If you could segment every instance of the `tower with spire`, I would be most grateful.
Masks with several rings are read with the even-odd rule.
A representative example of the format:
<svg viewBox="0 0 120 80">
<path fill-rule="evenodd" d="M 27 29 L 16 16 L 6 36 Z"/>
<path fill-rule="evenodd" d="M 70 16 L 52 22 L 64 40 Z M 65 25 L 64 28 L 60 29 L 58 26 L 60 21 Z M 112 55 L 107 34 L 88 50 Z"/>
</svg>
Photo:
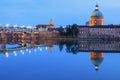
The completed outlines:
<svg viewBox="0 0 120 80">
<path fill-rule="evenodd" d="M 50 24 L 49 28 L 54 28 L 54 25 L 52 19 L 50 19 Z"/>
<path fill-rule="evenodd" d="M 40 24 L 36 25 L 36 29 L 45 29 L 54 28 L 54 24 L 52 19 L 51 18 L 49 24 Z"/>
</svg>

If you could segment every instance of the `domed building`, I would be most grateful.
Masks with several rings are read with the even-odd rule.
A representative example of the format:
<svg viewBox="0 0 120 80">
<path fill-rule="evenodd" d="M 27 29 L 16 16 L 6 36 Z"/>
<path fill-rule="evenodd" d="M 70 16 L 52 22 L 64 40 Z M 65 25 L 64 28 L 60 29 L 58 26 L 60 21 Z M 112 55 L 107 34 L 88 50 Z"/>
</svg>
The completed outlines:
<svg viewBox="0 0 120 80">
<path fill-rule="evenodd" d="M 102 62 L 104 58 L 104 53 L 102 53 L 90 52 L 90 58 L 95 67 L 95 70 L 98 70 L 99 68 L 99 66 Z"/>
<path fill-rule="evenodd" d="M 99 10 L 99 6 L 97 5 L 96 4 L 95 9 L 92 13 L 90 19 L 90 26 L 100 25 L 104 25 L 104 19 L 103 15 Z"/>
</svg>

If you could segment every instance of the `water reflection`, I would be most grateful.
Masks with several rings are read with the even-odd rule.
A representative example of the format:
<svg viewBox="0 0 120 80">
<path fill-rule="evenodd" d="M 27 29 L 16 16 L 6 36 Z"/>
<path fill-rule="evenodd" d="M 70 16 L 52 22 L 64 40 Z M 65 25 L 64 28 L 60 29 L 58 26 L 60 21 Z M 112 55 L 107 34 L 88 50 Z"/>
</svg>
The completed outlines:
<svg viewBox="0 0 120 80">
<path fill-rule="evenodd" d="M 99 40 L 100 41 L 96 40 L 98 41 L 94 40 L 95 41 L 91 40 L 61 40 L 63 41 L 59 41 L 58 46 L 59 44 L 60 52 L 65 44 L 66 48 L 66 51 L 69 53 L 77 54 L 79 52 L 94 52 L 92 51 L 97 52 L 103 52 L 112 53 L 110 52 L 114 53 L 112 52 L 118 52 L 119 54 L 120 50 L 120 41 L 109 41 L 105 40 L 107 41 Z"/>
<path fill-rule="evenodd" d="M 29 79 L 30 80 L 38 79 L 43 80 L 68 80 L 66 79 L 75 80 L 90 80 L 88 79 L 95 80 L 99 79 L 104 80 L 105 78 L 108 80 L 117 80 L 119 79 L 120 69 L 119 71 L 120 63 L 119 65 L 120 57 L 119 59 L 120 55 L 119 56 L 120 50 L 120 41 L 101 41 L 81 40 L 62 40 L 58 39 L 48 40 L 24 40 L 14 39 L 16 40 L 7 39 L 6 41 L 2 40 L 0 40 L 0 63 L 1 69 L 0 67 L 1 75 L 1 80 L 9 80 L 9 79 L 16 80 L 16 79 L 21 80 Z M 7 75 L 11 77 L 3 77 Z M 8 75 L 8 73 L 11 73 L 12 71 L 13 73 Z M 3 79 L 6 78 L 8 78 L 7 79 Z"/>
<path fill-rule="evenodd" d="M 16 40 L 10 39 L 12 40 L 1 40 L 0 42 L 1 46 L 0 53 L 6 54 L 4 53 L 8 52 L 8 53 L 12 51 L 14 53 L 16 53 L 16 51 L 21 51 L 22 53 L 22 50 L 30 51 L 28 50 L 32 48 L 35 52 L 37 47 L 40 51 L 42 51 L 42 47 L 45 47 L 47 51 L 49 47 L 49 51 L 52 53 L 54 45 L 58 45 L 59 46 L 59 50 L 62 51 L 65 45 L 65 48 L 67 53 L 71 53 L 76 54 L 80 52 L 92 52 L 90 53 L 94 52 L 99 53 L 99 54 L 103 52 L 109 53 L 118 52 L 119 54 L 120 50 L 120 42 L 118 41 L 99 41 L 83 40 L 58 40 L 60 39 L 56 40 L 57 39 L 51 40 L 22 40 L 14 39 Z M 15 46 L 10 48 L 6 48 L 6 45 L 7 47 L 9 43 L 10 45 L 11 46 L 17 44 L 19 45 L 17 46 Z"/>
<path fill-rule="evenodd" d="M 90 58 L 94 66 L 95 66 L 95 70 L 98 70 L 99 68 L 99 66 L 102 62 L 104 58 L 104 53 L 102 52 L 90 52 Z"/>
<path fill-rule="evenodd" d="M 76 40 L 72 41 L 74 40 L 61 40 L 63 41 L 59 41 L 59 43 L 58 43 L 60 51 L 62 51 L 64 45 L 65 47 L 66 45 L 66 52 L 69 53 L 77 54 L 79 51 L 79 42 Z"/>
<path fill-rule="evenodd" d="M 2 40 L 0 41 L 1 45 L 0 53 L 3 54 L 8 58 L 9 57 L 9 53 L 13 52 L 14 56 L 15 56 L 19 55 L 17 53 L 19 52 L 24 55 L 26 50 L 26 52 L 30 53 L 28 54 L 35 52 L 36 52 L 38 48 L 39 51 L 42 51 L 42 48 L 45 47 L 45 49 L 50 51 L 52 54 L 54 47 L 54 45 L 57 45 L 59 47 L 59 51 L 62 51 L 65 47 L 66 53 L 78 54 L 76 53 L 83 52 L 89 52 L 90 54 L 90 59 L 92 63 L 95 67 L 96 72 L 98 69 L 99 71 L 99 67 L 100 65 L 103 61 L 104 57 L 104 53 L 115 53 L 113 52 L 119 53 L 120 51 L 120 42 L 118 41 L 99 41 L 83 40 L 62 40 L 58 39 L 48 40 L 33 40 L 35 39 L 29 40 L 22 40 L 16 39 L 12 40 L 14 39 L 11 39 L 7 40 Z M 8 46 L 14 45 L 15 45 L 15 46 L 8 48 L 7 47 L 9 43 L 10 45 Z M 18 44 L 17 46 L 14 44 Z M 32 51 L 33 49 L 33 52 Z"/>
</svg>

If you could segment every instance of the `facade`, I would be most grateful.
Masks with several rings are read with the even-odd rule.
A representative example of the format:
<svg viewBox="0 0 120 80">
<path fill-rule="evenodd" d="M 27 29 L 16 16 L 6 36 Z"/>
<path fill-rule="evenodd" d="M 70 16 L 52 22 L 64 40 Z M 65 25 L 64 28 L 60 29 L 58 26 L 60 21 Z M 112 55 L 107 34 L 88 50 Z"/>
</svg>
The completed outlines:
<svg viewBox="0 0 120 80">
<path fill-rule="evenodd" d="M 99 11 L 99 7 L 100 6 L 96 5 L 95 9 L 92 13 L 90 17 L 90 26 L 92 27 L 98 25 L 104 25 L 104 19 L 103 14 Z"/>
<path fill-rule="evenodd" d="M 78 37 L 81 38 L 120 38 L 120 25 L 106 25 L 102 26 L 93 26 L 95 27 L 87 26 L 79 26 L 79 32 Z"/>
</svg>

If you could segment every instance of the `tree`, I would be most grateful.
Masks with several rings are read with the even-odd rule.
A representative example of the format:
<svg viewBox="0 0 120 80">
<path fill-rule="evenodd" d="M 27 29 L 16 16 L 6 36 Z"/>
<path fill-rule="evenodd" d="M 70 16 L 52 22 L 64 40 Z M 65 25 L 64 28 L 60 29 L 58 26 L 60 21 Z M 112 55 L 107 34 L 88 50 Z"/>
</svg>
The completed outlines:
<svg viewBox="0 0 120 80">
<path fill-rule="evenodd" d="M 64 33 L 64 29 L 61 25 L 58 30 L 60 35 L 63 36 L 64 36 L 65 32 Z"/>
<path fill-rule="evenodd" d="M 77 24 L 72 24 L 74 25 L 67 25 L 66 28 L 62 28 L 62 27 L 59 28 L 59 32 L 61 36 L 72 37 L 77 37 L 79 31 L 78 26 Z"/>
<path fill-rule="evenodd" d="M 72 35 L 73 37 L 77 37 L 79 30 L 78 29 L 78 25 L 77 24 L 73 24 L 71 27 L 73 28 L 71 28 L 72 30 Z"/>
</svg>

